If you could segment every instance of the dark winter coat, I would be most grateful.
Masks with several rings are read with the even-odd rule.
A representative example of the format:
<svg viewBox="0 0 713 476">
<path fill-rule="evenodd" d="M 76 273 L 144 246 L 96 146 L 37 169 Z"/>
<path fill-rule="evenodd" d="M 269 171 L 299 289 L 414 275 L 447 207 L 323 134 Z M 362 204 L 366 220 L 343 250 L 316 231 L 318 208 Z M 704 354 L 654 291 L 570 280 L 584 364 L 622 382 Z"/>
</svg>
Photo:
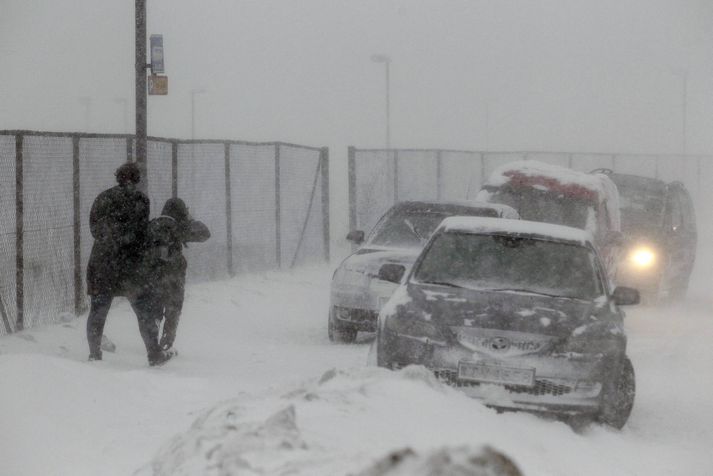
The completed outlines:
<svg viewBox="0 0 713 476">
<path fill-rule="evenodd" d="M 190 217 L 184 203 L 179 199 L 171 199 L 167 203 L 161 216 L 150 221 L 147 234 L 145 255 L 141 267 L 142 279 L 146 286 L 158 291 L 173 290 L 180 293 L 182 298 L 186 275 L 187 263 L 182 251 L 184 246 L 189 242 L 203 242 L 210 238 L 210 232 L 205 224 Z"/>
<path fill-rule="evenodd" d="M 90 231 L 95 240 L 92 249 L 87 270 L 87 291 L 89 295 L 109 294 L 114 296 L 125 295 L 132 290 L 136 278 L 135 273 L 142 259 L 149 219 L 149 199 L 141 192 L 130 186 L 118 185 L 101 193 L 94 201 L 90 214 Z"/>
</svg>

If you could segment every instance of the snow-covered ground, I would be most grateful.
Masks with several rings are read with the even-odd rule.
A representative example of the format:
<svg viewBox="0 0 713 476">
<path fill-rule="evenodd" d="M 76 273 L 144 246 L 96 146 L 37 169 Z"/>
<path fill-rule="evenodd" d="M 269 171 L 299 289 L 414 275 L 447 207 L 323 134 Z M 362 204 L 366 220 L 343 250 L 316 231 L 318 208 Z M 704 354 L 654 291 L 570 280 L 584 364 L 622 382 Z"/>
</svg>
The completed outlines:
<svg viewBox="0 0 713 476">
<path fill-rule="evenodd" d="M 710 256 L 699 261 L 690 296 L 683 305 L 662 309 L 632 308 L 627 319 L 631 356 L 637 372 L 637 400 L 628 426 L 621 432 L 593 425 L 578 434 L 562 423 L 524 414 L 498 414 L 435 381 L 417 367 L 395 372 L 365 366 L 370 342 L 367 335 L 355 345 L 331 345 L 326 336 L 326 318 L 331 268 L 326 266 L 282 273 L 270 273 L 190 286 L 176 344 L 181 354 L 161 368 L 148 368 L 134 315 L 125 301 L 118 301 L 110 314 L 105 333 L 118 345 L 102 362 L 86 362 L 85 316 L 54 327 L 35 329 L 0 339 L 0 476 L 45 476 L 251 474 L 332 475 L 358 474 L 390 451 L 407 447 L 421 453 L 447 445 L 477 449 L 486 444 L 512 457 L 525 475 L 713 475 L 713 296 L 708 292 Z"/>
</svg>

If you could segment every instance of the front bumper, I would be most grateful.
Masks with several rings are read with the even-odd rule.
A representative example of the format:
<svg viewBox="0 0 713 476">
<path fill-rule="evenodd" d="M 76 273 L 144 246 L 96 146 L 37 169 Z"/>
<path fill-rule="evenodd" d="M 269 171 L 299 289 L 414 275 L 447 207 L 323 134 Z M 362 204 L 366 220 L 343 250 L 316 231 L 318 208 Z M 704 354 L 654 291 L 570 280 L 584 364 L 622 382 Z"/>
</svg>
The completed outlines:
<svg viewBox="0 0 713 476">
<path fill-rule="evenodd" d="M 597 413 L 599 409 L 602 384 L 585 379 L 550 377 L 537 375 L 534 386 L 530 387 L 483 383 L 459 380 L 456 369 L 433 369 L 434 374 L 439 380 L 464 392 L 467 396 L 481 400 L 486 405 L 501 409 L 522 410 L 571 415 Z"/>
<path fill-rule="evenodd" d="M 488 406 L 508 410 L 521 410 L 562 415 L 598 414 L 601 404 L 602 392 L 612 360 L 599 353 L 595 356 L 550 354 L 532 354 L 500 359 L 469 350 L 457 345 L 443 346 L 416 342 L 391 335 L 385 338 L 389 341 L 388 360 L 390 368 L 399 368 L 409 365 L 423 365 L 431 370 L 438 380 L 462 391 L 470 397 L 479 399 Z M 496 364 L 509 368 L 525 368 L 534 369 L 534 381 L 532 386 L 497 383 L 489 383 L 459 378 L 458 373 L 459 362 Z M 392 334 L 387 329 L 383 334 Z"/>
<path fill-rule="evenodd" d="M 372 332 L 376 330 L 376 322 L 380 310 L 390 298 L 398 285 L 377 279 L 364 276 L 362 282 L 356 285 L 339 283 L 333 283 L 331 291 L 331 306 L 334 311 L 334 317 L 339 322 L 352 325 L 361 331 Z"/>
</svg>

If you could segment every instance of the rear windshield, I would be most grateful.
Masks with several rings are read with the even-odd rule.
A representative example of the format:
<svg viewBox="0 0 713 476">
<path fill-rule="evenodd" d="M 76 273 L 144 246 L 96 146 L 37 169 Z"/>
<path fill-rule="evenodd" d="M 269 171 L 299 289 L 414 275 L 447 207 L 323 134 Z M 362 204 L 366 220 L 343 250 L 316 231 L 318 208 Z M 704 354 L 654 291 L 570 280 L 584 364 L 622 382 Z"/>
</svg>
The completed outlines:
<svg viewBox="0 0 713 476">
<path fill-rule="evenodd" d="M 504 187 L 493 190 L 491 196 L 487 201 L 508 205 L 517 210 L 522 219 L 540 222 L 570 226 L 582 229 L 586 229 L 588 217 L 590 216 L 591 204 L 587 201 L 566 196 L 560 193 L 529 188 L 516 188 Z"/>
<path fill-rule="evenodd" d="M 594 254 L 586 247 L 573 244 L 504 235 L 453 233 L 441 233 L 431 244 L 414 275 L 415 281 L 484 290 L 507 290 L 537 293 L 565 297 L 590 300 L 603 294 L 601 284 L 597 276 Z"/>
</svg>

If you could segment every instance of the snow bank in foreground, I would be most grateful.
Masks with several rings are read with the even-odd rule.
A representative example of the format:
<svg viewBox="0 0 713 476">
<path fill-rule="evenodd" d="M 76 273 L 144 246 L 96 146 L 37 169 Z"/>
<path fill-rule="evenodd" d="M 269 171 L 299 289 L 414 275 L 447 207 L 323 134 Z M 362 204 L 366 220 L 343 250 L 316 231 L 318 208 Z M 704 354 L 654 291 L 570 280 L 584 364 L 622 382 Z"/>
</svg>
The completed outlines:
<svg viewBox="0 0 713 476">
<path fill-rule="evenodd" d="M 178 476 L 201 475 L 205 476 L 295 474 L 357 474 L 361 476 L 382 476 L 452 474 L 467 476 L 520 476 L 514 461 L 497 451 L 474 444 L 439 447 L 420 451 L 409 447 L 393 450 L 374 462 L 372 456 L 381 447 L 388 448 L 394 446 L 373 440 L 395 432 L 395 420 L 401 420 L 400 412 L 419 405 L 433 414 L 447 409 L 444 399 L 468 405 L 468 413 L 487 415 L 493 413 L 437 381 L 424 367 L 408 367 L 396 373 L 374 368 L 327 371 L 318 381 L 298 386 L 277 397 L 270 395 L 251 401 L 240 399 L 224 402 L 207 411 L 197 419 L 188 431 L 175 437 L 160 450 L 154 461 L 139 472 L 141 476 Z M 372 427 L 373 435 L 365 434 L 359 423 Z M 473 437 L 481 432 L 480 439 L 487 439 L 487 432 L 475 430 Z M 410 426 L 405 420 L 401 426 Z"/>
<path fill-rule="evenodd" d="M 477 450 L 464 446 L 453 448 L 447 447 L 420 454 L 408 448 L 391 452 L 372 466 L 356 476 L 430 476 L 439 475 L 470 476 L 522 476 L 521 472 L 507 456 L 488 447 Z"/>
</svg>

